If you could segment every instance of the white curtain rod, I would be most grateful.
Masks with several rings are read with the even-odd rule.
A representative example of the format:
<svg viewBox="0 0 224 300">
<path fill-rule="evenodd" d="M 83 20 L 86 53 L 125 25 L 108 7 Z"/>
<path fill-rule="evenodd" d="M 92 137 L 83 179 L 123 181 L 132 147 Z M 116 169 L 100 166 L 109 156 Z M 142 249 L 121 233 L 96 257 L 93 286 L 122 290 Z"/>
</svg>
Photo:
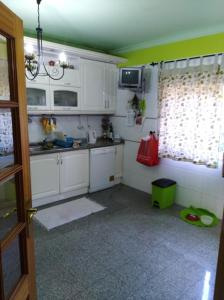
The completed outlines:
<svg viewBox="0 0 224 300">
<path fill-rule="evenodd" d="M 194 59 L 206 58 L 216 56 L 223 55 L 224 53 L 215 53 L 217 54 L 213 54 L 198 56 L 185 58 L 173 60 L 169 60 L 157 62 L 153 62 L 148 65 L 151 65 L 153 66 L 164 63 L 169 63 L 183 61 L 187 60 Z"/>
</svg>

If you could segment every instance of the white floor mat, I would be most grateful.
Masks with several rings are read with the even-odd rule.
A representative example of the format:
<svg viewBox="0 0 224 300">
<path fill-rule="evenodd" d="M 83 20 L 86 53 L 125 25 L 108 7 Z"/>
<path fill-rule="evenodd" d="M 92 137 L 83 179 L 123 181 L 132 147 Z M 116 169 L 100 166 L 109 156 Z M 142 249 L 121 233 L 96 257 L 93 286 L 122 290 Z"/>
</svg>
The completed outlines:
<svg viewBox="0 0 224 300">
<path fill-rule="evenodd" d="M 51 207 L 38 211 L 34 218 L 40 223 L 48 230 L 50 230 L 54 228 L 59 226 L 81 218 L 91 214 L 102 210 L 106 208 L 93 201 L 86 198 L 87 197 L 82 197 L 82 198 L 75 200 L 62 204 Z"/>
</svg>

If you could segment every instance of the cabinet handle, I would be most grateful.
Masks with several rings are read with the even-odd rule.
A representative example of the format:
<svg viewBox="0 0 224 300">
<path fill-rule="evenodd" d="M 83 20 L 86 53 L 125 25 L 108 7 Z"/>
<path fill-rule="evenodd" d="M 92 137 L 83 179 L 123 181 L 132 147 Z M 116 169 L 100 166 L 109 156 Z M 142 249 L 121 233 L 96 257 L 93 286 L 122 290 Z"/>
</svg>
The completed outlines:
<svg viewBox="0 0 224 300">
<path fill-rule="evenodd" d="M 63 162 L 63 159 L 61 154 L 60 158 L 61 156 L 61 160 L 60 161 L 62 166 Z"/>
<path fill-rule="evenodd" d="M 108 107 L 108 100 L 105 100 L 105 109 L 109 108 Z"/>
<path fill-rule="evenodd" d="M 57 165 L 59 165 L 60 159 L 59 158 L 59 154 L 57 154 Z"/>
</svg>

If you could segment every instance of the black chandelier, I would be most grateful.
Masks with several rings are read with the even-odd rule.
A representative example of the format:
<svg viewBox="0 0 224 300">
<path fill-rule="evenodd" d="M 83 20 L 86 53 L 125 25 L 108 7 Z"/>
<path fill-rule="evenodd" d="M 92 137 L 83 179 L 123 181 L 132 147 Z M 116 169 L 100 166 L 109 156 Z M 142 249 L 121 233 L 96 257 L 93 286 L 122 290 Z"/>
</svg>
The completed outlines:
<svg viewBox="0 0 224 300">
<path fill-rule="evenodd" d="M 36 57 L 34 53 L 32 45 L 27 45 L 26 49 L 25 50 L 25 73 L 26 77 L 30 80 L 34 80 L 37 76 L 47 76 L 54 80 L 59 80 L 64 76 L 65 70 L 65 69 L 69 67 L 69 66 L 66 62 L 66 57 L 64 53 L 61 53 L 59 61 L 56 64 L 58 67 L 56 71 L 55 69 L 54 71 L 54 75 L 49 73 L 46 66 L 44 61 L 43 48 L 43 40 L 42 38 L 43 34 L 43 30 L 40 26 L 40 17 L 39 6 L 41 2 L 41 0 L 37 0 L 37 4 L 38 8 L 37 7 L 38 21 L 38 25 L 36 29 L 37 45 L 37 52 Z M 48 62 L 50 66 L 54 66 L 55 65 L 55 61 L 52 60 Z M 63 70 L 60 73 L 58 70 L 59 69 Z"/>
</svg>

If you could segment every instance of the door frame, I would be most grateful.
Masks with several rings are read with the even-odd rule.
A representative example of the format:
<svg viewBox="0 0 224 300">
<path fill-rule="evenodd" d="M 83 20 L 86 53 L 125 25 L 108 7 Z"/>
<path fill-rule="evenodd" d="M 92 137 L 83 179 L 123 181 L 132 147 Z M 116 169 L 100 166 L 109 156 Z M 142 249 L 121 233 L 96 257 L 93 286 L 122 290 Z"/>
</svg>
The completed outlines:
<svg viewBox="0 0 224 300">
<path fill-rule="evenodd" d="M 14 174 L 17 178 L 16 193 L 23 199 L 17 199 L 18 219 L 17 225 L 7 234 L 3 240 L 0 240 L 0 254 L 15 238 L 20 236 L 20 254 L 22 276 L 14 290 L 10 296 L 9 300 L 32 300 L 36 299 L 35 269 L 33 232 L 32 227 L 32 222 L 30 222 L 26 211 L 32 207 L 30 177 L 30 170 L 28 132 L 28 120 L 26 99 L 25 78 L 23 27 L 23 21 L 18 17 L 0 1 L 0 33 L 10 41 L 7 43 L 9 72 L 10 97 L 10 101 L 0 101 L 0 109 L 10 108 L 12 112 L 13 127 L 14 149 L 15 165 L 6 169 L 0 170 L 0 180 L 7 179 Z M 0 298 L 4 299 L 3 285 L 2 262 L 0 256 Z"/>
</svg>

